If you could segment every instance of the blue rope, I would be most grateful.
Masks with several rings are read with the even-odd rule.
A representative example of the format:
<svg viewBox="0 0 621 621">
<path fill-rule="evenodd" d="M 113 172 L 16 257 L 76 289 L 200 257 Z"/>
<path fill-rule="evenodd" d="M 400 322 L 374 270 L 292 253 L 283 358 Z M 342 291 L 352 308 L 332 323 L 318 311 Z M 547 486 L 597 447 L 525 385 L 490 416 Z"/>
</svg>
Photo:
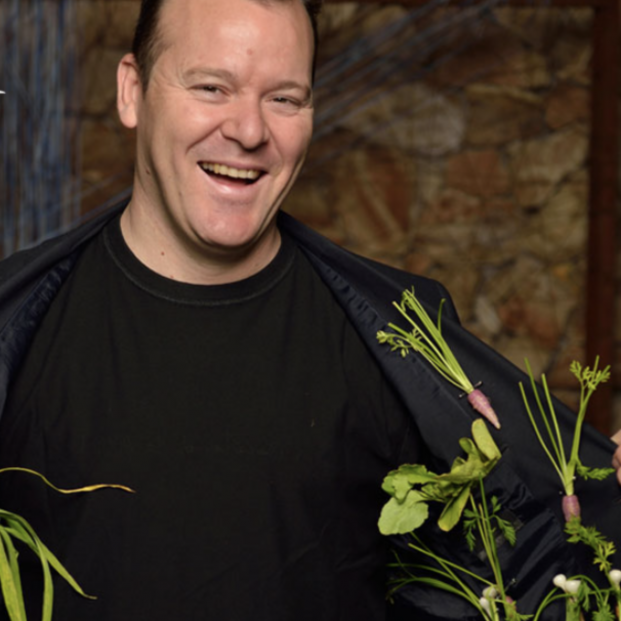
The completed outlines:
<svg viewBox="0 0 621 621">
<path fill-rule="evenodd" d="M 4 255 L 30 244 L 69 225 L 79 212 L 80 196 L 76 182 L 74 154 L 76 150 L 77 133 L 68 113 L 69 105 L 75 92 L 76 46 L 71 43 L 75 32 L 75 0 L 59 0 L 53 3 L 37 0 L 24 3 L 19 0 L 3 0 L 0 14 L 5 51 L 1 88 L 7 92 L 2 97 L 2 162 L 0 166 L 0 196 L 3 200 L 1 244 Z"/>
</svg>

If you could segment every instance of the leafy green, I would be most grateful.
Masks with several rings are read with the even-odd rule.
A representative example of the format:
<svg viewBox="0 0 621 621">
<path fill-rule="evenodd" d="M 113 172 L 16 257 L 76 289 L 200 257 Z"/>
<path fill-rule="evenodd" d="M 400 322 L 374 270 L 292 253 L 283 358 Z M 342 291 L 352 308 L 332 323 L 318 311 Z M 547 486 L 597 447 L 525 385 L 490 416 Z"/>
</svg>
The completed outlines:
<svg viewBox="0 0 621 621">
<path fill-rule="evenodd" d="M 399 534 L 406 534 L 415 530 L 421 526 L 426 520 L 429 512 L 429 508 L 422 494 L 415 490 L 409 490 L 402 502 L 393 497 L 385 504 L 382 510 L 379 521 L 379 528 L 382 535 Z"/>
<path fill-rule="evenodd" d="M 468 458 L 456 457 L 449 473 L 438 474 L 428 471 L 425 466 L 405 464 L 392 471 L 385 478 L 381 488 L 392 497 L 382 510 L 378 524 L 381 534 L 403 534 L 418 529 L 428 518 L 428 502 L 438 502 L 445 505 L 438 521 L 439 528 L 449 532 L 459 521 L 470 496 L 472 487 L 478 484 L 479 480 L 490 472 L 500 458 L 501 454 L 483 420 L 479 419 L 472 424 L 472 438 L 462 438 L 460 444 Z"/>
<path fill-rule="evenodd" d="M 21 541 L 39 557 L 43 574 L 43 592 L 42 621 L 51 621 L 53 605 L 53 585 L 51 569 L 55 570 L 76 592 L 85 597 L 95 599 L 91 596 L 87 595 L 55 556 L 43 543 L 28 522 L 19 515 L 0 509 L 0 586 L 10 621 L 27 621 L 21 584 L 18 556 L 13 540 Z M 108 487 L 134 492 L 129 488 L 119 485 L 96 485 L 70 490 L 58 488 L 51 483 L 42 475 L 36 471 L 24 468 L 0 468 L 0 474 L 8 471 L 21 472 L 37 476 L 45 482 L 48 486 L 61 493 L 67 494 L 92 491 Z"/>
<path fill-rule="evenodd" d="M 594 553 L 594 564 L 598 565 L 601 571 L 608 573 L 612 568 L 609 558 L 615 554 L 616 549 L 614 543 L 606 539 L 594 526 L 584 526 L 578 518 L 574 518 L 565 524 L 565 529 L 570 543 L 583 543 L 592 549 Z"/>
<path fill-rule="evenodd" d="M 609 476 L 615 473 L 615 468 L 595 468 L 584 466 L 578 459 L 576 466 L 576 473 L 581 477 L 586 480 L 591 479 L 600 481 L 605 479 Z"/>
<path fill-rule="evenodd" d="M 447 380 L 467 393 L 473 392 L 474 387 L 464 372 L 442 335 L 441 328 L 441 316 L 444 300 L 441 301 L 436 323 L 433 322 L 422 305 L 415 296 L 414 289 L 404 291 L 400 303 L 392 303 L 411 326 L 411 331 L 409 332 L 392 323 L 388 325 L 395 333 L 380 331 L 376 335 L 379 342 L 389 344 L 392 351 L 399 351 L 404 358 L 410 351 L 418 352 Z M 408 311 L 413 311 L 415 319 L 411 317 Z"/>
<path fill-rule="evenodd" d="M 525 361 L 533 393 L 545 431 L 540 430 L 530 406 L 522 383 L 519 384 L 526 410 L 534 430 L 541 445 L 557 472 L 562 483 L 566 496 L 574 496 L 574 482 L 577 473 L 586 478 L 601 480 L 612 473 L 615 469 L 608 469 L 588 468 L 581 463 L 579 457 L 579 450 L 582 428 L 589 400 L 599 384 L 607 381 L 610 377 L 610 366 L 598 370 L 599 358 L 596 358 L 593 368 L 583 366 L 577 361 L 571 362 L 570 369 L 580 383 L 581 388 L 579 409 L 576 421 L 569 459 L 567 457 L 551 396 L 547 383 L 545 375 L 541 377 L 546 405 L 545 408 L 538 391 L 528 360 Z"/>
</svg>

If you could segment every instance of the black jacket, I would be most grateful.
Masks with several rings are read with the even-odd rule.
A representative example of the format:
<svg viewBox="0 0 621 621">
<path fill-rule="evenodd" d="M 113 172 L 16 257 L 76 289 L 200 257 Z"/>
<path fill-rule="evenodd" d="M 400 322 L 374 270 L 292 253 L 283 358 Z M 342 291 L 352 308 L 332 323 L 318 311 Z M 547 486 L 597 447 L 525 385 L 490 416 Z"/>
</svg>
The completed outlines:
<svg viewBox="0 0 621 621">
<path fill-rule="evenodd" d="M 560 500 L 560 483 L 532 432 L 517 385 L 528 380 L 518 369 L 461 327 L 445 288 L 433 281 L 397 270 L 347 252 L 281 212 L 278 225 L 292 236 L 335 296 L 407 406 L 429 450 L 435 471 L 445 471 L 460 452 L 458 439 L 470 435 L 470 425 L 476 416 L 457 390 L 446 382 L 418 356 L 403 358 L 377 342 L 375 334 L 389 322 L 403 323 L 391 301 L 400 299 L 402 291 L 412 287 L 434 317 L 442 298 L 447 300 L 443 314 L 443 333 L 472 382 L 480 381 L 499 414 L 503 428 L 492 432 L 504 456 L 486 481 L 486 489 L 497 496 L 518 530 L 516 547 L 501 544 L 500 553 L 506 583 L 512 582 L 509 591 L 522 613 L 532 612 L 551 586 L 552 577 L 560 572 L 569 575 L 587 570 L 591 560 L 583 562 L 579 547 L 566 542 Z M 81 249 L 126 205 L 122 204 L 71 232 L 32 249 L 18 253 L 0 263 L 0 416 L 4 407 L 7 391 L 40 320 L 75 263 Z M 411 588 L 401 593 L 394 618 L 423 620 L 477 619 L 470 607 L 457 598 L 420 588 Z M 621 542 L 621 508 L 618 485 L 613 478 L 579 487 L 585 523 L 597 526 L 617 543 Z M 483 564 L 466 549 L 460 533 L 444 534 L 429 526 L 425 534 L 435 551 L 479 573 L 486 573 Z M 588 426 L 584 432 L 581 455 L 585 465 L 608 467 L 615 445 Z M 567 438 L 572 430 L 575 415 L 559 403 L 555 406 Z M 394 540 L 404 559 L 408 554 L 403 538 Z M 552 611 L 544 619 L 560 618 Z"/>
</svg>

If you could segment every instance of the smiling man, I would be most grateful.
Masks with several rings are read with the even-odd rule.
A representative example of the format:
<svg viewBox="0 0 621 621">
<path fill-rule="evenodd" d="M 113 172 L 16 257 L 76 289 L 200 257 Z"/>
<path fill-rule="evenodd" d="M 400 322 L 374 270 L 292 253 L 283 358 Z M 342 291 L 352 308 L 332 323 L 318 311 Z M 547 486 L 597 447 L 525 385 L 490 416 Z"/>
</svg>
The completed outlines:
<svg viewBox="0 0 621 621">
<path fill-rule="evenodd" d="M 102 482 L 122 483 L 137 491 L 131 496 L 110 490 L 67 499 L 31 479 L 0 478 L 1 507 L 24 515 L 95 601 L 81 598 L 60 580 L 57 585 L 55 618 L 65 621 L 384 621 L 397 611 L 385 601 L 387 546 L 376 525 L 385 497 L 380 487 L 384 474 L 402 463 L 432 460 L 436 470 L 446 470 L 458 452 L 459 438 L 469 434 L 473 414 L 453 390 L 414 356 L 403 361 L 376 342 L 376 331 L 398 318 L 390 302 L 411 286 L 433 314 L 448 295 L 441 285 L 349 254 L 278 211 L 302 166 L 312 132 L 316 2 L 298 0 L 143 0 L 132 54 L 124 56 L 118 68 L 118 109 L 123 124 L 136 130 L 137 148 L 134 191 L 131 200 L 79 229 L 5 261 L 0 268 L 0 466 L 33 467 L 64 489 Z M 571 573 L 578 561 L 562 533 L 563 518 L 554 471 L 546 471 L 516 389 L 521 373 L 461 328 L 449 299 L 443 314 L 443 331 L 463 365 L 501 408 L 502 430 L 494 433 L 504 452 L 497 484 L 504 507 L 520 527 L 515 551 L 502 550 L 509 590 L 522 612 L 532 611 L 556 573 Z M 458 599 L 426 590 L 411 592 L 403 620 L 474 620 L 474 611 Z M 585 520 L 620 538 L 621 513 L 616 482 L 607 482 L 583 498 Z M 26 549 L 20 557 L 29 618 L 40 617 L 40 568 Z M 583 456 L 590 465 L 608 465 L 613 444 L 587 428 Z M 441 537 L 434 542 L 454 558 L 468 558 L 463 541 Z M 573 415 L 557 403 L 564 431 L 570 429 Z"/>
<path fill-rule="evenodd" d="M 276 216 L 300 169 L 311 138 L 313 117 L 312 84 L 316 3 L 297 0 L 144 0 L 133 52 L 122 58 L 118 70 L 118 109 L 122 123 L 136 130 L 137 149 L 134 190 L 129 203 L 52 247 L 13 259 L 9 289 L 24 291 L 27 299 L 5 305 L 4 335 L 16 335 L 9 389 L 0 426 L 0 462 L 34 468 L 62 487 L 112 480 L 134 488 L 136 495 L 94 493 L 71 503 L 31 481 L 6 482 L 2 505 L 27 517 L 95 601 L 84 600 L 59 581 L 55 617 L 67 621 L 205 620 L 253 621 L 384 620 L 386 544 L 377 529 L 383 475 L 401 463 L 419 459 L 419 437 L 401 401 L 297 239 L 294 223 Z M 39 616 L 38 566 L 23 553 L 28 615 Z M 438 304 L 444 289 L 421 280 L 429 299 Z"/>
<path fill-rule="evenodd" d="M 274 216 L 302 166 L 311 137 L 313 110 L 311 85 L 314 48 L 313 33 L 309 17 L 301 2 L 248 3 L 228 0 L 220 2 L 164 2 L 159 13 L 159 52 L 148 77 L 148 88 L 143 91 L 140 69 L 134 55 L 125 56 L 119 67 L 118 99 L 121 122 L 137 130 L 137 156 L 134 194 L 121 221 L 124 238 L 138 258 L 157 273 L 180 281 L 201 284 L 229 282 L 253 275 L 268 264 L 274 257 L 281 243 Z"/>
</svg>

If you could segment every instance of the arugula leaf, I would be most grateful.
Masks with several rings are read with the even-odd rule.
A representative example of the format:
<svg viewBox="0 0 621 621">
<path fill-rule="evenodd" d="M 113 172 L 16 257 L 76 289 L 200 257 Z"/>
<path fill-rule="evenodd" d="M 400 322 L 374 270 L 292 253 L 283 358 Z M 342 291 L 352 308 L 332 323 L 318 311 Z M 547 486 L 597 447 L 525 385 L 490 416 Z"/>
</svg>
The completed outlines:
<svg viewBox="0 0 621 621">
<path fill-rule="evenodd" d="M 450 531 L 459 521 L 466 505 L 471 494 L 471 490 L 469 486 L 464 486 L 459 494 L 451 499 L 446 505 L 440 516 L 438 523 L 440 529 L 446 532 Z"/>
<path fill-rule="evenodd" d="M 429 512 L 428 505 L 420 492 L 412 489 L 407 495 L 403 502 L 399 502 L 395 498 L 391 498 L 384 506 L 381 513 L 378 524 L 380 532 L 384 535 L 406 534 L 415 530 L 421 526 L 426 520 Z"/>
</svg>

